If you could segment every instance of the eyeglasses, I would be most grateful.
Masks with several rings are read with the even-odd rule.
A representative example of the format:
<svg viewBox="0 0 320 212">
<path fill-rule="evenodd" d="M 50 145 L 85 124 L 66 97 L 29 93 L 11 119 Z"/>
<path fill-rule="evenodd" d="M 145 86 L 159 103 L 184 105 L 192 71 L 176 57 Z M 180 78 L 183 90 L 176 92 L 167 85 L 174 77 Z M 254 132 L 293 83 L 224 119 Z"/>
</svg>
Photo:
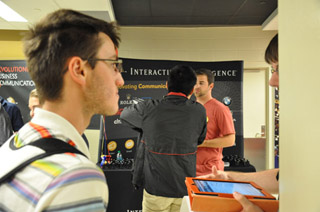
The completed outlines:
<svg viewBox="0 0 320 212">
<path fill-rule="evenodd" d="M 274 72 L 278 73 L 279 72 L 279 68 L 277 64 L 276 69 L 274 69 L 271 65 L 271 74 L 276 73 Z"/>
<path fill-rule="evenodd" d="M 98 58 L 95 58 L 91 59 L 87 59 L 85 60 L 92 61 L 102 61 L 106 63 L 109 63 L 107 62 L 111 63 L 112 66 L 113 64 L 114 69 L 120 73 L 124 72 L 123 66 L 122 65 L 123 61 L 120 59 L 115 60 L 109 59 L 102 59 Z"/>
</svg>

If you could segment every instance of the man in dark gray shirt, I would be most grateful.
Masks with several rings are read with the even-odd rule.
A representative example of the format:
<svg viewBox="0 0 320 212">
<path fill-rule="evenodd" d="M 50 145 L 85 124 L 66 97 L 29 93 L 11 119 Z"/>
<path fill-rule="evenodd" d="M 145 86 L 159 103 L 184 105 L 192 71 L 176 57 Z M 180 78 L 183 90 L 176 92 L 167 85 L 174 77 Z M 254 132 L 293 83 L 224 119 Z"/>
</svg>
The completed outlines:
<svg viewBox="0 0 320 212">
<path fill-rule="evenodd" d="M 206 135 L 206 114 L 205 109 L 201 104 L 189 99 L 193 92 L 193 88 L 196 82 L 196 76 L 194 71 L 191 67 L 185 66 L 174 66 L 170 72 L 167 83 L 168 93 L 162 100 L 151 100 L 143 101 L 125 108 L 122 112 L 120 117 L 123 123 L 140 132 L 141 138 L 137 145 L 137 157 L 135 157 L 135 169 L 133 175 L 133 184 L 140 186 L 144 186 L 143 204 L 142 211 L 180 211 L 180 207 L 183 196 L 187 195 L 187 190 L 185 184 L 185 177 L 195 177 L 196 173 L 196 157 L 197 145 L 202 143 Z"/>
</svg>

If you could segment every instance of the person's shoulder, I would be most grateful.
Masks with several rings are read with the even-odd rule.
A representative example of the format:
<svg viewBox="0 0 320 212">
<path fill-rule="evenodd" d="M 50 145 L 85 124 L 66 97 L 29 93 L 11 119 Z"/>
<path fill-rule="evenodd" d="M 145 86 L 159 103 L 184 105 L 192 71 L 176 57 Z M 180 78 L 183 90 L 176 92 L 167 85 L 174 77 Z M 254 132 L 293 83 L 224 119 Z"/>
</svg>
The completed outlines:
<svg viewBox="0 0 320 212">
<path fill-rule="evenodd" d="M 162 101 L 161 99 L 148 99 L 144 101 L 143 104 L 147 107 L 154 107 L 160 104 Z"/>
<path fill-rule="evenodd" d="M 202 106 L 202 104 L 198 102 L 197 101 L 192 99 L 188 99 L 187 102 L 190 104 L 197 106 L 199 105 Z"/>
<path fill-rule="evenodd" d="M 225 105 L 221 102 L 218 100 L 214 98 L 210 100 L 212 102 L 210 103 L 216 106 L 214 107 L 218 107 L 226 109 L 226 108 L 229 109 L 229 107 Z"/>
<path fill-rule="evenodd" d="M 85 199 L 85 195 L 89 192 L 86 190 L 88 187 L 93 188 L 89 196 L 96 196 L 101 197 L 102 194 L 106 193 L 108 189 L 106 183 L 106 179 L 103 171 L 99 168 L 91 161 L 82 155 L 66 153 L 62 153 L 60 154 L 56 154 L 34 162 L 31 166 L 38 168 L 32 172 L 34 172 L 34 176 L 39 179 L 43 175 L 48 177 L 44 180 L 47 184 L 45 192 L 49 195 L 53 193 L 51 193 L 59 190 L 59 195 L 63 195 L 70 192 L 70 190 L 78 189 L 81 192 L 76 195 L 81 196 Z M 29 173 L 32 171 L 29 169 Z"/>
<path fill-rule="evenodd" d="M 200 103 L 194 100 L 190 99 L 186 100 L 188 101 L 188 104 L 192 106 L 198 110 L 204 111 L 205 113 L 205 107 Z"/>
<path fill-rule="evenodd" d="M 11 110 L 20 112 L 20 110 L 18 106 L 14 103 L 13 103 L 6 101 L 6 107 Z"/>
</svg>

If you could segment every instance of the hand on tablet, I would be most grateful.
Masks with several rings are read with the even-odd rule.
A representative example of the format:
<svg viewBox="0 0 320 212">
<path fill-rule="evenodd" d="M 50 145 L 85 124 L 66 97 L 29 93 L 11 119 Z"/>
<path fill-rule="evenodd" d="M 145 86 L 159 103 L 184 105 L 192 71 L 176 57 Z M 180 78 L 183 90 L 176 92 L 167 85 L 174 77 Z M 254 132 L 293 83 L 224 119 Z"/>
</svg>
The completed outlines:
<svg viewBox="0 0 320 212">
<path fill-rule="evenodd" d="M 231 179 L 227 173 L 227 172 L 217 170 L 216 166 L 213 165 L 212 168 L 212 174 L 211 174 L 200 176 L 198 176 L 202 178 L 213 179 L 218 179 L 227 180 L 231 180 Z"/>
<path fill-rule="evenodd" d="M 238 192 L 234 192 L 233 195 L 236 200 L 241 204 L 243 208 L 241 212 L 262 212 L 264 211 L 257 206 L 251 202 L 245 197 L 239 193 Z"/>
</svg>

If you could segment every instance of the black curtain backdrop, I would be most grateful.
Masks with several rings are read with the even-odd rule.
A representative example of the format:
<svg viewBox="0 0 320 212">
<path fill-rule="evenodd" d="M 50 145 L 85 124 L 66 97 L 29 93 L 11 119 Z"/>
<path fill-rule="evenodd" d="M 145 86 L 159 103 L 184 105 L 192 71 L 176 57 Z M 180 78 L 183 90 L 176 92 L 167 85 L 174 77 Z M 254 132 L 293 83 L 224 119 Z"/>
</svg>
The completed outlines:
<svg viewBox="0 0 320 212">
<path fill-rule="evenodd" d="M 137 133 L 134 131 L 122 125 L 119 116 L 124 107 L 132 104 L 134 99 L 158 99 L 167 94 L 166 83 L 169 71 L 172 67 L 179 64 L 188 65 L 195 69 L 204 68 L 210 69 L 215 75 L 215 85 L 212 93 L 213 97 L 222 102 L 226 102 L 233 115 L 236 133 L 236 146 L 224 149 L 224 155 L 237 155 L 243 158 L 243 112 L 242 93 L 243 71 L 243 61 L 209 62 L 196 62 L 180 61 L 158 60 L 143 60 L 122 58 L 124 70 L 123 77 L 126 84 L 119 89 L 120 100 L 119 101 L 119 110 L 118 115 L 106 117 L 105 126 L 108 141 L 104 140 L 103 149 L 105 155 L 106 153 L 106 147 L 109 143 L 109 151 L 113 158 L 116 158 L 116 153 L 120 150 L 124 157 L 133 158 L 135 148 L 130 145 L 128 150 L 128 143 L 137 142 Z"/>
<path fill-rule="evenodd" d="M 35 88 L 34 82 L 31 79 L 29 75 L 28 70 L 26 66 L 26 61 L 22 60 L 2 60 L 0 63 L 0 84 L 1 82 L 0 95 L 5 99 L 10 97 L 14 99 L 21 112 L 24 123 L 28 122 L 30 120 L 28 104 L 28 99 L 30 91 Z"/>
<path fill-rule="evenodd" d="M 168 93 L 165 86 L 169 70 L 174 66 L 180 64 L 189 65 L 195 69 L 204 68 L 212 70 L 215 75 L 215 86 L 212 92 L 214 98 L 222 102 L 230 102 L 228 106 L 233 114 L 234 121 L 236 132 L 236 146 L 224 149 L 224 155 L 236 154 L 243 158 L 243 113 L 242 92 L 243 70 L 243 61 L 207 62 L 174 61 L 164 60 L 143 60 L 122 58 L 125 72 L 123 76 L 126 84 L 119 89 L 120 98 L 119 103 L 119 112 L 114 116 L 105 117 L 105 126 L 107 138 L 106 142 L 99 141 L 102 147 L 109 145 L 111 155 L 115 155 L 119 149 L 125 158 L 133 158 L 135 149 L 134 144 L 137 140 L 137 133 L 134 131 L 122 125 L 119 116 L 123 108 L 133 103 L 132 101 L 137 98 L 146 99 L 156 99 L 161 98 Z M 28 99 L 30 91 L 36 87 L 30 77 L 26 65 L 26 61 L 22 60 L 2 60 L 0 63 L 0 81 L 1 85 L 0 92 L 0 96 L 6 99 L 12 97 L 21 111 L 24 122 L 30 121 L 28 105 Z M 100 129 L 100 115 L 95 115 L 92 119 L 88 129 Z M 100 135 L 104 135 L 103 129 Z M 102 148 L 105 154 L 106 149 Z"/>
</svg>

